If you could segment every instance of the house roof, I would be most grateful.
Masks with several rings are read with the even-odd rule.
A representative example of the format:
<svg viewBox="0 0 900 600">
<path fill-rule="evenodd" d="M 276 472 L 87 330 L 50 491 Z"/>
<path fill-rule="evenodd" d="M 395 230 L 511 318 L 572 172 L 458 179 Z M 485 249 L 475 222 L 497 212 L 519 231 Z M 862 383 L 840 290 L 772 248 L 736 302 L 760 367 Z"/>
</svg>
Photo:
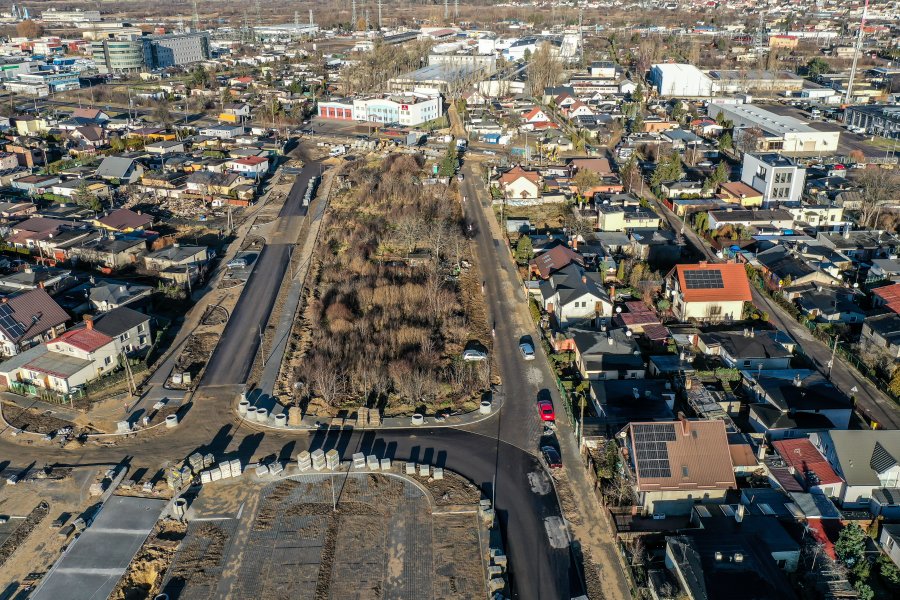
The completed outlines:
<svg viewBox="0 0 900 600">
<path fill-rule="evenodd" d="M 571 161 L 570 165 L 579 170 L 584 169 L 602 175 L 609 175 L 613 174 L 613 170 L 608 159 L 604 158 L 576 158 Z"/>
<path fill-rule="evenodd" d="M 573 262 L 552 274 L 548 280 L 541 282 L 541 291 L 544 298 L 548 299 L 554 295 L 558 296 L 558 306 L 562 307 L 567 306 L 570 302 L 581 299 L 586 295 L 590 295 L 596 299 L 609 301 L 608 294 L 603 290 L 599 280 L 601 275 L 596 272 L 587 272 L 577 263 Z"/>
<path fill-rule="evenodd" d="M 148 293 L 154 289 L 150 286 L 138 285 L 121 282 L 111 282 L 101 282 L 91 288 L 89 292 L 89 297 L 92 302 L 96 303 L 121 304 L 141 295 Z"/>
<path fill-rule="evenodd" d="M 797 438 L 772 442 L 773 446 L 778 454 L 789 466 L 794 468 L 796 474 L 808 487 L 812 485 L 828 485 L 842 483 L 843 481 L 834 471 L 829 463 L 808 438 Z"/>
<path fill-rule="evenodd" d="M 114 156 L 107 156 L 100 164 L 95 174 L 99 177 L 118 178 L 124 178 L 134 163 L 134 159 Z"/>
<path fill-rule="evenodd" d="M 520 166 L 517 165 L 499 177 L 499 183 L 502 185 L 506 185 L 514 182 L 521 178 L 525 178 L 533 184 L 538 185 L 540 181 L 540 176 L 537 172 L 531 171 L 527 171 Z"/>
<path fill-rule="evenodd" d="M 99 109 L 89 108 L 78 108 L 73 111 L 72 116 L 76 118 L 82 118 L 95 120 L 106 113 Z"/>
<path fill-rule="evenodd" d="M 795 256 L 784 246 L 778 245 L 756 255 L 756 259 L 769 271 L 782 280 L 789 278 L 795 281 L 801 278 L 816 272 L 816 270 L 803 260 Z"/>
<path fill-rule="evenodd" d="M 673 270 L 677 276 L 678 286 L 686 302 L 746 301 L 751 301 L 752 297 L 746 272 L 744 265 L 737 263 L 726 263 L 716 264 L 701 263 L 697 264 L 677 264 Z M 689 286 L 686 279 L 692 280 Z"/>
<path fill-rule="evenodd" d="M 150 317 L 144 314 L 127 307 L 121 306 L 106 313 L 97 318 L 94 323 L 94 330 L 112 337 L 116 337 L 141 324 L 149 321 Z"/>
<path fill-rule="evenodd" d="M 819 372 L 802 369 L 776 369 L 757 372 L 753 370 L 742 371 L 746 384 L 763 393 L 770 403 L 784 412 L 852 409 L 850 400 Z"/>
<path fill-rule="evenodd" d="M 723 489 L 736 487 L 724 421 L 719 420 L 679 420 L 681 421 L 631 423 L 629 427 L 630 450 L 633 457 L 638 490 L 644 492 L 651 491 Z"/>
<path fill-rule="evenodd" d="M 150 224 L 153 219 L 147 215 L 143 215 L 125 208 L 120 208 L 113 211 L 97 220 L 98 222 L 112 229 L 120 230 L 129 228 L 134 229 L 140 228 Z"/>
<path fill-rule="evenodd" d="M 720 185 L 720 190 L 733 198 L 744 198 L 761 197 L 763 194 L 754 188 L 743 182 L 738 181 L 736 182 L 727 182 Z"/>
<path fill-rule="evenodd" d="M 56 342 L 65 343 L 86 352 L 92 353 L 112 342 L 113 338 L 101 332 L 85 327 L 80 327 L 69 330 L 51 341 Z"/>
<path fill-rule="evenodd" d="M 244 165 L 253 166 L 259 165 L 267 162 L 269 160 L 265 158 L 257 156 L 249 156 L 233 160 L 231 162 Z"/>
<path fill-rule="evenodd" d="M 100 142 L 103 138 L 103 130 L 101 127 L 94 125 L 88 125 L 84 126 L 76 127 L 75 131 L 85 139 L 92 142 Z"/>
<path fill-rule="evenodd" d="M 874 289 L 872 293 L 883 301 L 886 307 L 896 313 L 900 313 L 900 283 L 896 283 L 894 284 Z"/>
<path fill-rule="evenodd" d="M 529 121 L 544 112 L 540 107 L 534 107 L 523 115 L 523 119 L 526 121 Z"/>
<path fill-rule="evenodd" d="M 891 463 L 896 464 L 900 456 L 900 430 L 833 430 L 826 433 L 830 438 L 838 464 L 834 465 L 850 486 L 881 486 L 876 469 L 873 464 L 882 469 L 889 468 Z"/>
<path fill-rule="evenodd" d="M 790 358 L 793 354 L 777 340 L 778 332 L 762 331 L 745 334 L 741 332 L 718 331 L 701 334 L 700 338 L 707 347 L 718 346 L 730 356 L 736 359 L 757 359 Z"/>
<path fill-rule="evenodd" d="M 796 301 L 800 308 L 807 312 L 816 311 L 824 315 L 840 314 L 844 313 L 855 314 L 863 314 L 863 311 L 859 305 L 856 296 L 862 293 L 840 286 L 823 286 L 817 284 L 814 288 L 803 293 Z"/>
<path fill-rule="evenodd" d="M 0 305 L 0 328 L 8 338 L 14 342 L 30 339 L 54 327 L 64 324 L 69 318 L 68 314 L 57 304 L 43 288 L 36 288 L 13 297 L 4 303 Z"/>
<path fill-rule="evenodd" d="M 541 254 L 530 261 L 530 265 L 538 270 L 539 274 L 542 279 L 546 279 L 552 274 L 573 263 L 580 265 L 584 265 L 584 259 L 579 253 L 564 245 L 560 244 Z"/>
<path fill-rule="evenodd" d="M 92 361 L 79 358 L 62 353 L 50 351 L 46 351 L 24 365 L 24 368 L 34 371 L 42 372 L 55 377 L 65 379 L 93 365 Z"/>
</svg>

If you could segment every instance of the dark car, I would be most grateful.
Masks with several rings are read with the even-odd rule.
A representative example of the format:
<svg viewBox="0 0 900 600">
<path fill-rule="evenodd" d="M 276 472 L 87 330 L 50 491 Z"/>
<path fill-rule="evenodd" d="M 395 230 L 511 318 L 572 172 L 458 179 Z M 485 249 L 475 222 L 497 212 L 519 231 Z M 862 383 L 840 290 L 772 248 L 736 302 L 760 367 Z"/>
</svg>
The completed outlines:
<svg viewBox="0 0 900 600">
<path fill-rule="evenodd" d="M 553 469 L 562 468 L 562 463 L 559 452 L 554 448 L 550 446 L 545 446 L 541 448 L 542 456 L 548 468 Z"/>
</svg>

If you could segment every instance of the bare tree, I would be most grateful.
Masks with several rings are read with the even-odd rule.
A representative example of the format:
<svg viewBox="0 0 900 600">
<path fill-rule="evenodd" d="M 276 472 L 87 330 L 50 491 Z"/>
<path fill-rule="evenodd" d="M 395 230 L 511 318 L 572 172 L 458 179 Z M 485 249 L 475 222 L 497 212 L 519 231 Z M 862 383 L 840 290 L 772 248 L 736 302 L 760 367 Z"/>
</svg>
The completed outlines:
<svg viewBox="0 0 900 600">
<path fill-rule="evenodd" d="M 554 54 L 552 45 L 548 42 L 543 42 L 537 48 L 529 61 L 527 70 L 530 89 L 532 96 L 537 97 L 542 96 L 544 89 L 552 86 L 556 84 L 561 74 L 561 64 L 557 56 Z"/>
<path fill-rule="evenodd" d="M 309 383 L 312 389 L 313 393 L 320 397 L 328 405 L 333 407 L 337 405 L 339 399 L 344 395 L 346 388 L 346 379 L 343 373 L 327 362 L 321 355 L 317 355 L 316 359 L 312 361 L 310 369 L 308 371 Z"/>
<path fill-rule="evenodd" d="M 897 200 L 897 188 L 900 183 L 900 178 L 893 172 L 883 168 L 878 167 L 864 169 L 862 173 L 856 180 L 860 188 L 861 200 L 860 217 L 859 221 L 860 225 L 867 227 L 875 226 L 878 222 L 880 213 L 887 203 Z"/>
</svg>

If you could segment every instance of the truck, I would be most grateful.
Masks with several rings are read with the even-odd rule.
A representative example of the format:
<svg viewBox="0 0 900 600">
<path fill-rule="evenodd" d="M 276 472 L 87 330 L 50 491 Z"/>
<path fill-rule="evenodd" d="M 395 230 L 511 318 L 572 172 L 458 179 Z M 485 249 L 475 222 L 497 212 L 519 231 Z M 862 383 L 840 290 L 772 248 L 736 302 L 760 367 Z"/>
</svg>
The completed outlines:
<svg viewBox="0 0 900 600">
<path fill-rule="evenodd" d="M 456 140 L 456 148 L 457 152 L 461 153 L 466 151 L 467 145 L 467 140 L 461 138 Z"/>
<path fill-rule="evenodd" d="M 343 145 L 337 145 L 332 147 L 329 153 L 329 156 L 334 157 L 341 156 L 346 153 L 346 147 Z"/>
</svg>

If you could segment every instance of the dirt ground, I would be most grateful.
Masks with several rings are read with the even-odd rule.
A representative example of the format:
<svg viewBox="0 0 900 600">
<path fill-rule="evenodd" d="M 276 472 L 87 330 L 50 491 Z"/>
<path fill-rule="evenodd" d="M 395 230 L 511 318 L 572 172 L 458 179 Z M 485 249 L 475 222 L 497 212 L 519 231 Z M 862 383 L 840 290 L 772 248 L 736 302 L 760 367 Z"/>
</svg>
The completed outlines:
<svg viewBox="0 0 900 600">
<path fill-rule="evenodd" d="M 191 376 L 191 384 L 182 384 L 181 386 L 173 385 L 175 387 L 189 388 L 196 384 L 211 354 L 218 342 L 220 336 L 210 332 L 199 332 L 194 334 L 189 338 L 177 360 L 174 368 L 174 372 L 189 372 Z"/>
<path fill-rule="evenodd" d="M 14 427 L 25 431 L 37 433 L 47 433 L 54 432 L 63 428 L 72 426 L 72 423 L 43 413 L 43 411 L 32 409 L 26 409 L 11 403 L 3 402 L 3 413 L 4 417 L 9 424 Z"/>
<path fill-rule="evenodd" d="M 564 221 L 569 215 L 569 205 L 565 203 L 555 203 L 530 206 L 517 206 L 507 205 L 505 209 L 505 218 L 528 218 L 535 229 L 540 232 L 548 228 L 554 229 L 562 227 Z M 500 223 L 501 204 L 495 204 L 493 208 L 498 221 Z"/>
<path fill-rule="evenodd" d="M 0 497 L 0 514 L 21 517 L 31 515 L 36 524 L 30 531 L 22 528 L 17 529 L 16 535 L 28 533 L 16 542 L 14 547 L 0 549 L 0 589 L 6 592 L 24 588 L 36 579 L 35 575 L 46 572 L 58 558 L 62 550 L 70 540 L 61 538 L 56 527 L 51 527 L 51 523 L 61 516 L 66 524 L 71 522 L 95 502 L 97 498 L 89 496 L 88 489 L 98 473 L 95 468 L 61 471 L 62 479 L 35 479 L 21 482 L 15 486 L 5 486 Z M 38 509 L 42 502 L 46 504 L 46 509 Z"/>
<path fill-rule="evenodd" d="M 154 597 L 158 593 L 162 578 L 171 564 L 177 549 L 187 530 L 187 525 L 180 521 L 169 519 L 158 522 L 152 533 L 131 562 L 126 572 L 120 580 L 110 597 L 111 600 L 141 600 Z"/>
<path fill-rule="evenodd" d="M 412 477 L 429 490 L 437 506 L 466 505 L 477 505 L 482 496 L 479 488 L 463 477 L 453 472 L 444 471 L 444 477 L 441 481 L 416 475 Z"/>
</svg>

